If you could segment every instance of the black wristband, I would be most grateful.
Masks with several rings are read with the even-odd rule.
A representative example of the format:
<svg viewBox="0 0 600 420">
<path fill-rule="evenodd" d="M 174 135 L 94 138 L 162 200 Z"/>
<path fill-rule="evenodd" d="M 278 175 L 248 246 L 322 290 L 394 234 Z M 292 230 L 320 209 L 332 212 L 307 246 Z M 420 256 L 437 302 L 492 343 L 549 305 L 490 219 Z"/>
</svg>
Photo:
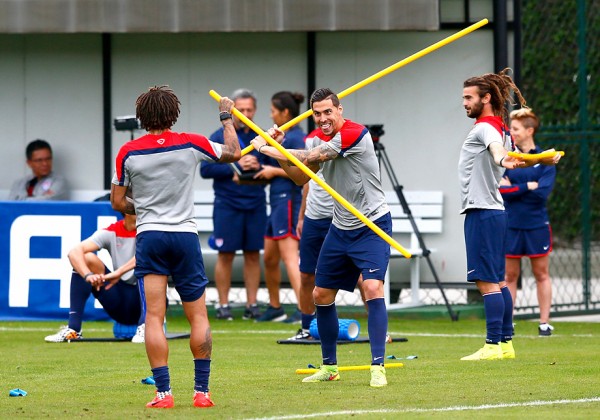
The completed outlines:
<svg viewBox="0 0 600 420">
<path fill-rule="evenodd" d="M 499 164 L 500 165 L 498 166 L 503 167 L 502 162 L 503 164 L 503 161 L 506 156 L 504 156 L 500 159 Z"/>
<path fill-rule="evenodd" d="M 269 144 L 264 144 L 260 146 L 258 150 L 259 153 L 263 153 L 261 151 L 262 148 L 268 145 Z"/>
<path fill-rule="evenodd" d="M 83 276 L 84 280 L 87 280 L 88 277 L 92 275 L 94 275 L 94 273 L 92 272 L 90 272 L 88 273 Z"/>
<path fill-rule="evenodd" d="M 221 122 L 222 121 L 227 120 L 227 119 L 231 119 L 232 117 L 231 113 L 227 112 L 221 112 L 219 116 Z"/>
</svg>

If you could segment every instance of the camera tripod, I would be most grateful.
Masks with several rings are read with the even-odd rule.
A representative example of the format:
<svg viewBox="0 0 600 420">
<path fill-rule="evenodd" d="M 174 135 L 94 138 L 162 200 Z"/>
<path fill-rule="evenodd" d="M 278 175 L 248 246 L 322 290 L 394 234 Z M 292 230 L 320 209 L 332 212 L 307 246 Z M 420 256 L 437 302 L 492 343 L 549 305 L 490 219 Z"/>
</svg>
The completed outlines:
<svg viewBox="0 0 600 420">
<path fill-rule="evenodd" d="M 381 168 L 382 164 L 387 173 L 401 205 L 407 217 L 418 240 L 419 246 L 422 250 L 422 254 L 427 262 L 436 284 L 440 291 L 443 298 L 450 317 L 452 321 L 458 321 L 458 314 L 454 313 L 449 303 L 434 266 L 430 258 L 431 251 L 427 248 L 422 235 L 415 221 L 407 201 L 403 192 L 403 186 L 399 184 L 392 166 L 383 144 L 379 142 L 379 137 L 384 133 L 381 125 L 366 126 L 371 133 L 373 140 L 376 154 Z"/>
</svg>

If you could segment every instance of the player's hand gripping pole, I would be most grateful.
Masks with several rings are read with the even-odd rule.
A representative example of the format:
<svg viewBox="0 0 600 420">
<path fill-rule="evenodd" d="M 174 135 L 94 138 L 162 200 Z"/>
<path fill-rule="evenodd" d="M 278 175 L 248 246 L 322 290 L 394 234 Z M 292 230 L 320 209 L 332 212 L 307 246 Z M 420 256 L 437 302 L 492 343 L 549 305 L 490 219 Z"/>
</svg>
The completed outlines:
<svg viewBox="0 0 600 420">
<path fill-rule="evenodd" d="M 411 258 L 411 254 L 390 236 L 362 214 L 344 198 L 325 182 L 318 177 L 314 172 L 307 167 L 252 121 L 234 107 L 232 107 L 231 112 L 255 132 L 281 153 L 308 176 L 316 182 L 323 188 L 335 199 L 389 244 L 401 253 L 405 258 Z M 222 98 L 219 94 L 213 90 L 208 93 L 218 102 Z"/>
<path fill-rule="evenodd" d="M 488 23 L 488 19 L 483 19 L 478 22 L 469 26 L 462 30 L 429 46 L 414 54 L 388 67 L 361 81 L 342 91 L 337 95 L 339 99 L 349 95 L 367 85 L 424 56 L 480 28 Z M 280 130 L 285 131 L 312 115 L 312 108 L 303 113 L 279 127 Z M 253 146 L 249 145 L 241 151 L 242 156 L 253 150 Z"/>
</svg>

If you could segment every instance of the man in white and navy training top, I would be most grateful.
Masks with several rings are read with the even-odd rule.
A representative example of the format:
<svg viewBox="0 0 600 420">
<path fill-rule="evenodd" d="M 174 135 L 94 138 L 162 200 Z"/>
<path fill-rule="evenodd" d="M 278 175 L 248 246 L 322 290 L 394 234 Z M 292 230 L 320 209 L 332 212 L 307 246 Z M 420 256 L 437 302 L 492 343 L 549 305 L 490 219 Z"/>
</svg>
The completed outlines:
<svg viewBox="0 0 600 420">
<path fill-rule="evenodd" d="M 483 297 L 486 320 L 486 340 L 484 346 L 476 352 L 460 359 L 470 361 L 509 359 L 516 358 L 512 340 L 513 328 L 512 323 L 513 301 L 505 280 L 505 238 L 507 226 L 507 219 L 502 198 L 498 189 L 500 180 L 506 168 L 512 169 L 526 165 L 521 160 L 507 155 L 515 148 L 504 120 L 508 113 L 506 105 L 512 101 L 512 91 L 516 94 L 521 104 L 525 105 L 524 99 L 505 69 L 497 74 L 490 73 L 467 79 L 463 86 L 463 105 L 467 112 L 467 116 L 476 120 L 461 149 L 458 168 L 461 191 L 461 213 L 465 214 L 464 229 L 467 259 L 467 281 L 475 283 Z"/>
<path fill-rule="evenodd" d="M 86 303 L 90 295 L 94 296 L 101 304 L 109 316 L 117 322 L 127 325 L 138 325 L 137 331 L 132 341 L 138 343 L 144 343 L 144 313 L 136 278 L 134 275 L 135 257 L 136 216 L 126 214 L 123 219 L 103 229 L 98 230 L 91 236 L 78 244 L 69 252 L 68 256 L 73 268 L 70 286 L 70 305 L 68 325 L 62 328 L 55 334 L 45 337 L 46 342 L 62 342 L 80 339 L 82 335 L 82 320 Z M 102 249 L 108 250 L 114 271 L 110 271 L 95 253 Z"/>
<path fill-rule="evenodd" d="M 171 276 L 182 301 L 185 314 L 191 326 L 190 347 L 194 358 L 195 376 L 193 403 L 195 407 L 213 407 L 208 387 L 212 346 L 212 340 L 205 302 L 205 288 L 207 283 L 194 216 L 193 191 L 194 176 L 200 161 L 234 162 L 240 158 L 241 153 L 230 112 L 234 101 L 223 97 L 219 103 L 220 119 L 224 127 L 224 144 L 213 143 L 200 134 L 173 132 L 171 128 L 177 120 L 180 112 L 178 98 L 168 86 L 156 86 L 139 96 L 136 102 L 136 116 L 149 133 L 122 146 L 116 158 L 116 172 L 112 182 L 111 203 L 116 210 L 137 215 L 136 275 L 140 280 L 146 299 L 146 350 L 157 388 L 156 398 L 146 405 L 153 408 L 172 408 L 174 403 L 171 391 L 168 364 L 168 346 L 163 329 L 166 304 L 167 276 Z M 132 201 L 125 196 L 129 187 L 132 192 Z"/>
<path fill-rule="evenodd" d="M 326 237 L 318 259 L 313 297 L 317 308 L 316 314 L 322 352 L 323 364 L 315 374 L 305 378 L 302 382 L 319 382 L 339 380 L 336 347 L 339 328 L 335 299 L 339 289 L 353 291 L 361 274 L 364 280 L 363 288 L 368 306 L 368 328 L 371 350 L 371 387 L 382 387 L 387 384 L 384 365 L 387 322 L 387 315 L 384 298 L 383 283 L 389 260 L 390 246 L 354 215 L 340 204 L 334 202 L 332 225 Z M 315 173 L 321 168 L 325 181 L 360 212 L 385 232 L 391 235 L 391 218 L 381 183 L 379 165 L 370 133 L 366 127 L 343 118 L 343 109 L 336 94 L 328 89 L 318 89 L 311 96 L 311 105 L 314 120 L 318 128 L 307 137 L 307 143 L 313 137 L 318 138 L 323 144 L 310 150 L 301 149 L 288 151 Z M 262 153 L 279 160 L 282 167 L 298 185 L 304 184 L 311 178 L 289 162 L 287 158 L 274 147 L 266 145 L 264 139 L 257 138 L 252 141 L 254 147 Z M 270 133 L 279 143 L 284 139 L 280 131 L 271 129 Z"/>
</svg>

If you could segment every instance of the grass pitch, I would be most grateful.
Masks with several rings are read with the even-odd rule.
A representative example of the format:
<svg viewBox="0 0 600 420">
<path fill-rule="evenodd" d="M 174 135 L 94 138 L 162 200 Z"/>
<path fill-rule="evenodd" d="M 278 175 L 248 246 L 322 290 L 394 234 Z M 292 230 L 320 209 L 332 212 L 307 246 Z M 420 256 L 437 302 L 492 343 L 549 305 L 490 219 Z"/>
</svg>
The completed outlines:
<svg viewBox="0 0 600 420">
<path fill-rule="evenodd" d="M 237 320 L 231 322 L 211 320 L 213 332 L 213 358 L 210 387 L 216 406 L 208 409 L 192 408 L 193 365 L 187 339 L 170 340 L 170 370 L 176 407 L 170 410 L 145 409 L 145 403 L 153 399 L 154 387 L 142 384 L 141 379 L 151 375 L 143 346 L 126 342 L 44 343 L 43 336 L 54 333 L 61 322 L 0 322 L 2 357 L 0 372 L 0 415 L 4 418 L 65 418 L 82 417 L 116 419 L 127 418 L 189 418 L 193 416 L 224 419 L 273 418 L 295 419 L 324 417 L 370 419 L 409 417 L 478 418 L 485 417 L 522 418 L 597 418 L 600 411 L 600 323 L 561 323 L 558 317 L 554 322 L 555 336 L 538 338 L 536 323 L 518 320 L 514 342 L 518 359 L 492 362 L 463 362 L 459 358 L 475 351 L 483 344 L 485 327 L 483 320 L 400 320 L 390 316 L 389 330 L 394 337 L 407 337 L 409 342 L 388 344 L 386 354 L 405 359 L 410 355 L 419 356 L 412 360 L 401 360 L 403 368 L 387 370 L 389 386 L 381 389 L 369 388 L 369 371 L 342 372 L 341 381 L 321 384 L 303 384 L 295 369 L 320 364 L 320 347 L 316 345 L 278 345 L 275 340 L 290 337 L 298 327 L 277 323 L 259 323 Z M 339 365 L 364 365 L 370 362 L 369 344 L 338 345 Z M 84 337 L 112 336 L 112 323 L 84 322 Z M 187 322 L 172 313 L 168 321 L 169 332 L 186 332 Z M 28 392 L 27 397 L 8 397 L 9 389 L 19 388 Z M 366 319 L 358 318 L 365 335 Z"/>
</svg>

